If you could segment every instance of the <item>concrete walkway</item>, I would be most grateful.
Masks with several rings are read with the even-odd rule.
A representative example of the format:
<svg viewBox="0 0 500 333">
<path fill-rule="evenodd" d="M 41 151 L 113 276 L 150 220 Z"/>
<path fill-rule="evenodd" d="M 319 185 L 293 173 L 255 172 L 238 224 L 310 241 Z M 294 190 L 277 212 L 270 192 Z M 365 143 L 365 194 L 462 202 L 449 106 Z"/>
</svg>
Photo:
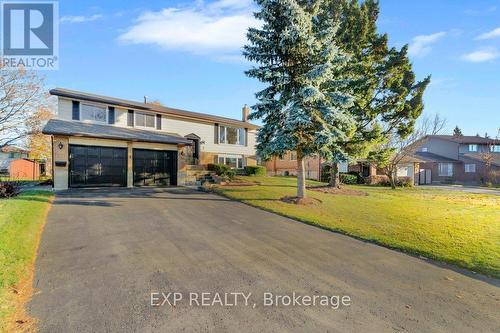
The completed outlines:
<svg viewBox="0 0 500 333">
<path fill-rule="evenodd" d="M 34 286 L 37 291 L 29 306 L 30 315 L 38 317 L 40 332 L 176 332 L 180 331 L 261 332 L 500 332 L 499 281 L 478 276 L 470 276 L 388 249 L 323 230 L 213 195 L 180 188 L 170 189 L 99 190 L 71 191 L 58 195 L 50 212 L 37 259 Z M 298 295 L 334 297 L 329 305 L 287 305 L 284 297 L 278 306 L 265 306 L 265 292 L 276 296 L 293 296 L 294 291 Z M 151 293 L 179 292 L 182 298 L 175 306 L 151 306 Z M 218 293 L 225 305 L 202 306 L 202 292 L 208 293 L 208 303 L 212 303 Z M 350 303 L 335 309 L 335 296 L 350 296 Z M 236 306 L 234 294 L 229 294 L 224 302 L 225 293 L 241 293 Z M 189 303 L 191 295 L 197 295 L 198 303 Z M 243 294 L 248 297 L 248 304 L 244 304 Z"/>
</svg>

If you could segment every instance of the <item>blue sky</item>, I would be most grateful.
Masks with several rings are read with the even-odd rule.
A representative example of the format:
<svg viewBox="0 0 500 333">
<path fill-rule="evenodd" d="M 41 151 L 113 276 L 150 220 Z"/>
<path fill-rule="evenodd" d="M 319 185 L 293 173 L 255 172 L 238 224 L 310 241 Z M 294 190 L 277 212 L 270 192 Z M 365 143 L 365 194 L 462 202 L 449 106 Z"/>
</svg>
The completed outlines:
<svg viewBox="0 0 500 333">
<path fill-rule="evenodd" d="M 158 100 L 168 106 L 236 118 L 240 117 L 243 104 L 254 104 L 254 94 L 260 87 L 259 83 L 242 74 L 250 66 L 240 55 L 240 48 L 245 42 L 244 32 L 248 26 L 255 24 L 252 14 L 252 2 L 248 0 L 190 1 L 82 1 L 60 0 L 59 5 L 60 16 L 59 71 L 46 72 L 48 87 L 63 87 L 140 101 L 145 94 L 152 100 Z M 380 31 L 388 33 L 391 44 L 399 47 L 408 43 L 415 72 L 420 79 L 431 73 L 432 81 L 425 95 L 425 115 L 438 113 L 448 120 L 448 133 L 457 124 L 465 134 L 471 135 L 488 133 L 494 136 L 500 126 L 500 1 L 434 0 L 404 1 L 399 0 L 381 0 Z"/>
</svg>

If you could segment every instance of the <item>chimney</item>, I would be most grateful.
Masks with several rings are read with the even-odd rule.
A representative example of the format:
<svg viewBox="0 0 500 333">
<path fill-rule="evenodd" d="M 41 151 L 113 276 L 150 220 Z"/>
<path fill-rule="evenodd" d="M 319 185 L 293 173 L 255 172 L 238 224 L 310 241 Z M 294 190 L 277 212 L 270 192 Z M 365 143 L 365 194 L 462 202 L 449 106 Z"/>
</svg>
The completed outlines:
<svg viewBox="0 0 500 333">
<path fill-rule="evenodd" d="M 242 121 L 246 122 L 248 121 L 248 117 L 250 112 L 250 108 L 245 104 L 242 109 Z"/>
<path fill-rule="evenodd" d="M 144 104 L 147 104 L 148 102 L 148 96 L 144 96 Z"/>
</svg>

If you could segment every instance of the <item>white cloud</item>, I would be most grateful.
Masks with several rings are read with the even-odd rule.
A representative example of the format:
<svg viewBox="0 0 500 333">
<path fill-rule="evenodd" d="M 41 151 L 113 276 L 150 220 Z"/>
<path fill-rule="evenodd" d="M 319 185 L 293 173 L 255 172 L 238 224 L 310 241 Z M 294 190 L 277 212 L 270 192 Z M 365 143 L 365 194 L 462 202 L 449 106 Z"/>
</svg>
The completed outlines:
<svg viewBox="0 0 500 333">
<path fill-rule="evenodd" d="M 481 40 L 490 39 L 500 37 L 500 27 L 497 28 L 493 30 L 482 34 L 477 37 L 476 38 L 476 39 Z"/>
<path fill-rule="evenodd" d="M 118 41 L 135 44 L 150 44 L 159 46 L 166 49 L 184 51 L 196 54 L 209 54 L 221 59 L 225 57 L 230 58 L 235 55 L 240 54 L 242 46 L 246 43 L 246 33 L 249 26 L 258 26 L 258 21 L 253 17 L 251 0 L 221 0 L 206 4 L 199 2 L 190 7 L 174 8 L 165 8 L 159 11 L 142 13 L 126 32 L 119 36 Z"/>
<path fill-rule="evenodd" d="M 99 14 L 93 14 L 95 15 L 87 16 L 64 16 L 60 18 L 60 22 L 63 23 L 80 23 L 94 21 L 98 20 L 103 18 L 103 15 Z"/>
<path fill-rule="evenodd" d="M 500 52 L 499 52 L 495 49 L 482 49 L 484 50 L 479 50 L 469 53 L 463 55 L 462 58 L 463 60 L 476 63 L 483 62 L 491 61 L 496 59 L 500 57 Z"/>
<path fill-rule="evenodd" d="M 413 38 L 412 42 L 409 47 L 408 53 L 413 56 L 424 56 L 428 54 L 431 50 L 431 45 L 446 35 L 446 32 L 438 32 L 433 34 L 427 35 L 420 35 Z"/>
</svg>

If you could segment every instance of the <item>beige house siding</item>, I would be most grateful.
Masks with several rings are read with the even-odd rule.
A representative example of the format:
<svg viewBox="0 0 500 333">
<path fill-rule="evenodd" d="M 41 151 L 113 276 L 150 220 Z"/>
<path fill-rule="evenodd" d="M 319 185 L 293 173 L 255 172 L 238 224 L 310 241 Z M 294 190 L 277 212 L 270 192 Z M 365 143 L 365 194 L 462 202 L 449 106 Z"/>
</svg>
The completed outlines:
<svg viewBox="0 0 500 333">
<path fill-rule="evenodd" d="M 190 119 L 183 119 L 179 117 L 174 117 L 162 114 L 162 128 L 159 132 L 174 133 L 183 136 L 193 133 L 200 137 L 205 143 L 200 145 L 200 153 L 206 153 L 250 156 L 255 160 L 256 130 L 248 130 L 248 142 L 246 146 L 225 144 L 216 144 L 214 140 L 215 132 L 215 127 L 214 123 Z M 58 118 L 65 120 L 72 120 L 72 100 L 70 99 L 59 97 L 58 112 Z M 127 127 L 128 109 L 115 107 L 115 126 Z M 91 102 L 79 101 L 83 103 L 105 107 L 109 105 Z M 152 131 L 159 131 L 155 129 L 149 129 Z M 145 112 L 141 110 L 134 110 L 140 112 Z M 224 125 L 222 122 L 220 125 Z"/>
</svg>

